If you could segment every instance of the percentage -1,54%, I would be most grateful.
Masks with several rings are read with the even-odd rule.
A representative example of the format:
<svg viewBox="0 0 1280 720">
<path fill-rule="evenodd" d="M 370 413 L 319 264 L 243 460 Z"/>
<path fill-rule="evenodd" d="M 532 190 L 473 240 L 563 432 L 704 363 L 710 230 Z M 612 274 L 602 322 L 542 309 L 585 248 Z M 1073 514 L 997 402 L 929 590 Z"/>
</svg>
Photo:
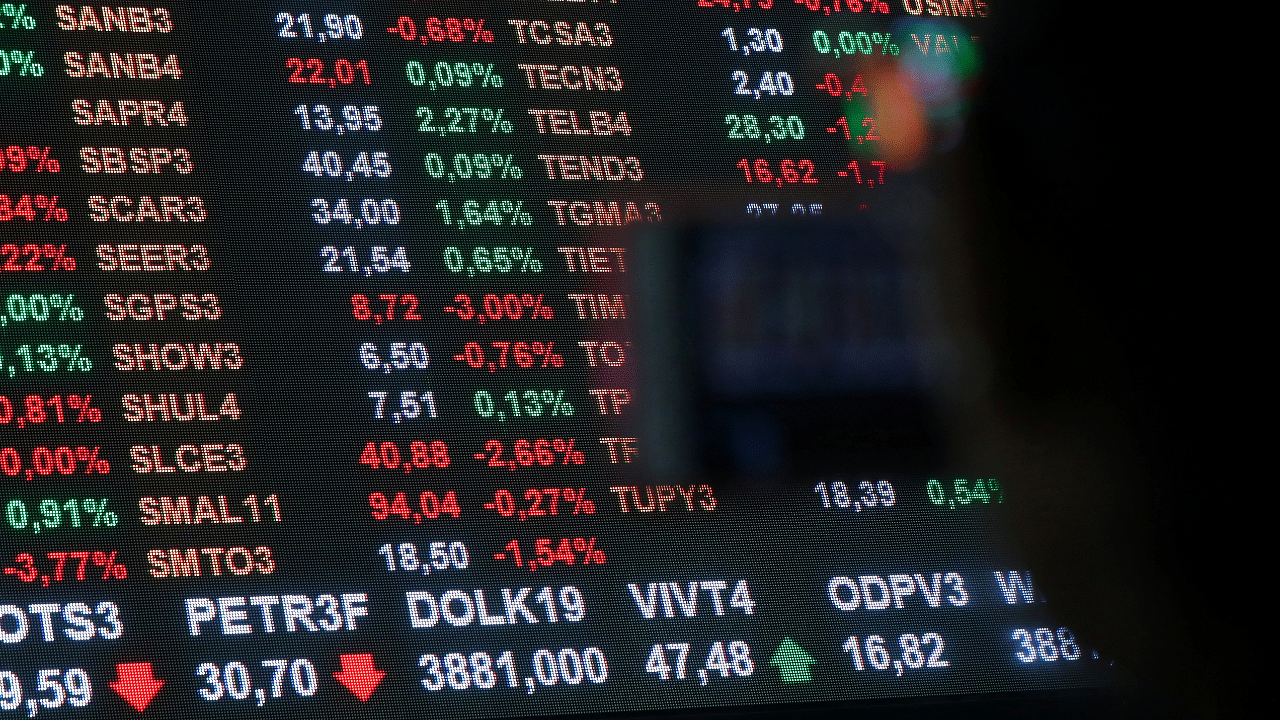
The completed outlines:
<svg viewBox="0 0 1280 720">
<path fill-rule="evenodd" d="M 500 561 L 510 560 L 518 567 L 523 567 L 533 571 L 558 564 L 567 565 L 605 565 L 606 559 L 604 551 L 595 547 L 597 538 L 579 538 L 561 538 L 558 542 L 549 538 L 537 539 L 533 541 L 533 556 L 526 559 L 521 550 L 520 540 L 513 540 L 503 547 L 504 552 L 498 552 L 493 555 L 494 559 Z"/>
<path fill-rule="evenodd" d="M 73 304 L 74 294 L 33 294 L 29 295 L 11 294 L 6 300 L 3 313 L 0 313 L 0 328 L 7 328 L 11 322 L 16 323 L 27 321 L 42 322 L 50 320 L 61 321 L 81 321 L 84 317 L 83 309 Z"/>
<path fill-rule="evenodd" d="M 19 580 L 30 583 L 39 581 L 46 588 L 53 582 L 60 582 L 71 579 L 72 572 L 76 581 L 85 581 L 90 578 L 101 580 L 125 580 L 128 575 L 126 566 L 116 561 L 117 551 L 101 551 L 55 551 L 45 553 L 47 560 L 53 567 L 39 567 L 32 553 L 18 553 L 14 559 L 16 565 L 4 568 L 4 574 L 17 576 Z M 101 568 L 101 577 L 96 572 L 89 572 L 91 564 Z"/>
</svg>

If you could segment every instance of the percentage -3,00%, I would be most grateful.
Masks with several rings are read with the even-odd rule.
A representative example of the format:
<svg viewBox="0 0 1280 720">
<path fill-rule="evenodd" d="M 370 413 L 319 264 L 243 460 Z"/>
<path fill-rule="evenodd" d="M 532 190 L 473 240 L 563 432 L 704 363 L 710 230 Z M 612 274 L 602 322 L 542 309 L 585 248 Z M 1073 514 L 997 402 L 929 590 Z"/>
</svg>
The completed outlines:
<svg viewBox="0 0 1280 720">
<path fill-rule="evenodd" d="M 474 320 L 480 324 L 504 319 L 521 320 L 527 316 L 531 320 L 550 320 L 554 318 L 554 310 L 549 306 L 543 304 L 544 295 L 527 293 L 521 294 L 509 293 L 501 296 L 491 293 L 483 296 L 479 310 L 473 304 L 469 294 L 457 294 L 453 300 L 454 304 L 443 308 L 444 312 L 455 314 L 461 320 L 467 321 Z"/>
<path fill-rule="evenodd" d="M 27 481 L 37 476 L 88 474 L 110 474 L 110 465 L 107 459 L 98 457 L 100 447 L 79 446 L 75 447 L 61 446 L 54 447 L 40 446 L 32 449 L 29 454 L 11 447 L 0 448 L 0 472 L 9 477 L 24 476 Z"/>
</svg>

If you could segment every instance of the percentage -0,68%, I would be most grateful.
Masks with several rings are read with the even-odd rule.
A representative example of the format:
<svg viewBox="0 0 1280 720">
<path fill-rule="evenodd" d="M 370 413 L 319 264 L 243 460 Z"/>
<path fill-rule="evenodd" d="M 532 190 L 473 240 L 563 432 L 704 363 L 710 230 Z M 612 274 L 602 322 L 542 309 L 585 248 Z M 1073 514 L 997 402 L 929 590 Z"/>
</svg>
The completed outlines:
<svg viewBox="0 0 1280 720">
<path fill-rule="evenodd" d="M 442 19 L 438 17 L 427 18 L 420 33 L 417 23 L 409 16 L 399 16 L 396 26 L 386 28 L 388 33 L 399 35 L 403 40 L 427 45 L 430 41 L 441 42 L 466 42 L 493 43 L 496 37 L 493 32 L 484 28 L 485 19 L 462 18 L 449 17 Z"/>
<path fill-rule="evenodd" d="M 72 579 L 73 572 L 75 581 L 118 579 L 123 581 L 128 575 L 126 566 L 116 560 L 117 551 L 101 551 L 54 551 L 45 553 L 47 561 L 38 565 L 33 553 L 18 553 L 14 558 L 14 566 L 4 568 L 4 574 L 17 576 L 19 580 L 30 583 L 39 581 L 46 588 L 53 582 L 60 582 Z M 95 571 L 90 571 L 89 564 L 101 568 L 101 576 Z"/>
<path fill-rule="evenodd" d="M 100 447 L 76 446 L 78 447 L 60 446 L 54 447 L 40 446 L 32 449 L 29 454 L 12 447 L 0 448 L 0 472 L 9 477 L 25 476 L 25 480 L 32 480 L 36 476 L 88 474 L 110 474 L 110 465 L 107 459 L 98 457 Z"/>
<path fill-rule="evenodd" d="M 107 498 L 71 498 L 64 501 L 56 498 L 44 498 L 37 502 L 32 499 L 33 510 L 26 500 L 15 498 L 5 503 L 5 518 L 11 530 L 38 534 L 58 529 L 103 528 L 113 528 L 118 525 L 119 517 L 117 513 L 107 509 L 108 502 Z"/>
<path fill-rule="evenodd" d="M 6 354 L 0 349 L 0 370 L 7 370 L 9 377 L 14 378 L 19 371 L 30 372 L 86 372 L 92 370 L 91 358 L 81 357 L 82 345 L 78 344 L 41 344 L 36 346 L 23 345 L 9 352 L 8 357 L 14 362 L 6 363 Z"/>
<path fill-rule="evenodd" d="M 503 78 L 494 71 L 494 63 L 472 62 L 456 62 L 440 61 L 435 63 L 429 76 L 426 67 L 419 61 L 409 61 L 406 65 L 406 77 L 413 86 L 426 86 L 433 91 L 444 88 L 468 88 L 472 87 L 485 88 L 501 88 L 504 84 Z"/>
<path fill-rule="evenodd" d="M 11 294 L 6 300 L 3 313 L 0 313 L 0 328 L 6 328 L 11 323 L 20 323 L 27 320 L 42 322 L 50 320 L 61 321 L 81 321 L 84 316 L 83 310 L 73 304 L 74 294 L 33 294 L 29 295 Z"/>
<path fill-rule="evenodd" d="M 92 394 L 83 395 L 72 394 L 67 396 L 55 395 L 46 398 L 40 395 L 28 395 L 23 399 L 24 414 L 15 413 L 15 404 L 6 396 L 0 395 L 0 425 L 12 425 L 19 429 L 48 422 L 65 423 L 102 422 L 102 411 L 91 404 Z"/>
</svg>

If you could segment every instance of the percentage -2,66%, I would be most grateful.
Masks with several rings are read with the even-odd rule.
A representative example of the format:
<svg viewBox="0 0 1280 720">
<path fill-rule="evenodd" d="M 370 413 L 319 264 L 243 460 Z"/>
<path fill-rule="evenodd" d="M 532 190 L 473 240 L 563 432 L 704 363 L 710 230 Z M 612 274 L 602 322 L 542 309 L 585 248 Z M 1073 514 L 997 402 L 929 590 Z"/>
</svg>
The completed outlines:
<svg viewBox="0 0 1280 720">
<path fill-rule="evenodd" d="M 10 378 L 14 378 L 18 372 L 89 372 L 93 366 L 91 358 L 81 356 L 82 344 L 41 344 L 39 345 L 22 345 L 12 350 L 6 351 L 0 348 L 0 372 L 7 371 Z"/>
<path fill-rule="evenodd" d="M 98 457 L 101 447 L 77 446 L 59 446 L 53 447 L 39 446 L 34 448 L 28 453 L 12 447 L 0 448 L 0 472 L 9 477 L 23 476 L 28 481 L 37 476 L 91 474 L 110 474 L 110 464 L 107 459 Z"/>
<path fill-rule="evenodd" d="M 454 304 L 443 308 L 444 312 L 455 314 L 461 320 L 468 321 L 473 320 L 479 324 L 483 324 L 487 321 L 508 320 L 524 320 L 528 309 L 527 317 L 531 320 L 554 320 L 554 309 L 543 303 L 545 295 L 528 293 L 520 294 L 510 293 L 502 296 L 491 293 L 483 296 L 480 309 L 475 308 L 469 294 L 456 294 L 453 300 Z"/>
<path fill-rule="evenodd" d="M 38 564 L 33 553 L 26 552 L 15 554 L 13 566 L 4 568 L 4 574 L 16 576 L 20 580 L 28 583 L 39 582 L 46 588 L 53 582 L 71 580 L 73 576 L 76 581 L 126 579 L 128 574 L 126 566 L 116 560 L 117 551 L 99 551 L 53 551 L 45 553 L 46 561 Z M 90 564 L 101 568 L 101 575 L 90 568 Z"/>
<path fill-rule="evenodd" d="M 534 440 L 516 439 L 512 446 L 512 453 L 508 455 L 506 446 L 501 440 L 493 439 L 487 441 L 482 452 L 475 452 L 474 459 L 487 462 L 488 467 L 505 469 L 512 471 L 522 468 L 562 465 L 581 465 L 585 463 L 585 453 L 574 449 L 575 439 L 556 438 L 552 439 L 539 438 Z M 497 509 L 506 516 L 510 516 L 516 512 L 509 491 L 499 490 L 493 503 L 485 504 L 486 509 Z M 576 492 L 571 488 L 564 488 L 566 502 L 576 502 L 574 511 L 575 515 L 584 499 L 581 492 Z M 550 489 L 546 492 L 555 492 L 559 498 L 559 489 Z M 590 504 L 593 513 L 594 503 Z M 524 519 L 523 510 L 520 518 Z"/>
</svg>

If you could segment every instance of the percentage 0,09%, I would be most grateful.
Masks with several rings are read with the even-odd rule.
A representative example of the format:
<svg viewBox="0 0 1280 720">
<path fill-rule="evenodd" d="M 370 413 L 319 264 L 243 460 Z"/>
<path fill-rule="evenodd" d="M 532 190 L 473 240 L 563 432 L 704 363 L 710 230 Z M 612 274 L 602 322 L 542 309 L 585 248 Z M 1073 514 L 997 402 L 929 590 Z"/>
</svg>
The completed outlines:
<svg viewBox="0 0 1280 720">
<path fill-rule="evenodd" d="M 450 163 L 447 167 L 443 158 L 439 153 L 428 153 L 423 160 L 428 175 L 435 179 L 446 179 L 451 183 L 459 180 L 518 179 L 523 178 L 523 169 L 513 163 L 512 154 L 491 153 L 461 153 L 453 155 Z"/>
<path fill-rule="evenodd" d="M 502 88 L 504 83 L 503 78 L 494 72 L 494 63 L 474 62 L 476 63 L 439 61 L 434 64 L 429 73 L 426 67 L 420 61 L 409 61 L 406 65 L 406 77 L 413 86 L 426 86 L 433 91 L 445 88 Z"/>
</svg>

